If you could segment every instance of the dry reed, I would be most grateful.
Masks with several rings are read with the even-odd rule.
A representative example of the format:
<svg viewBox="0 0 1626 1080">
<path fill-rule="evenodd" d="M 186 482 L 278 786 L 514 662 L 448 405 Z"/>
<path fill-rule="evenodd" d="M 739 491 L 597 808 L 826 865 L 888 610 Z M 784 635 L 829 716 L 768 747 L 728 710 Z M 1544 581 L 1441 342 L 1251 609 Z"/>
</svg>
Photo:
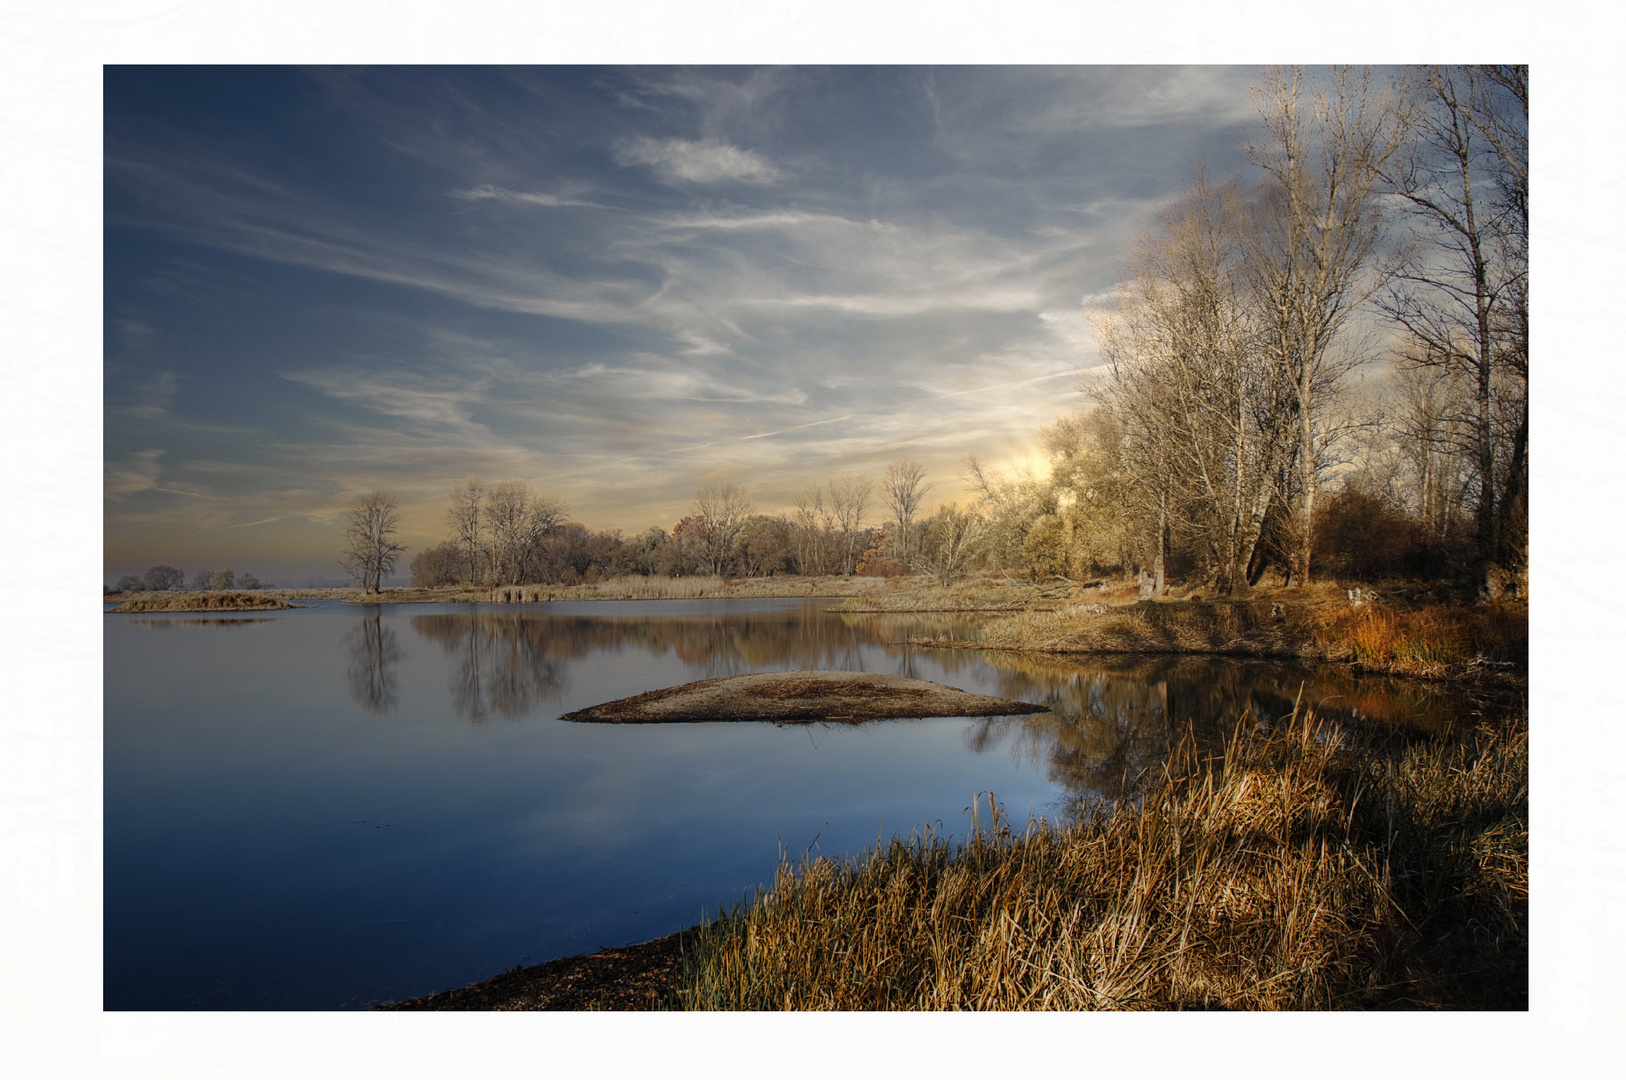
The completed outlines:
<svg viewBox="0 0 1626 1080">
<path fill-rule="evenodd" d="M 1018 832 L 990 805 L 965 843 L 928 833 L 885 843 L 860 860 L 782 863 L 771 889 L 688 937 L 673 1006 L 692 1009 L 1020 1009 L 1525 1007 L 1527 867 L 1527 744 L 1523 719 L 1462 737 L 1405 747 L 1353 747 L 1341 731 L 1306 714 L 1272 732 L 1240 731 L 1218 761 L 1204 762 L 1189 742 L 1143 799 L 1106 817 L 1060 825 L 1033 822 Z"/>
</svg>

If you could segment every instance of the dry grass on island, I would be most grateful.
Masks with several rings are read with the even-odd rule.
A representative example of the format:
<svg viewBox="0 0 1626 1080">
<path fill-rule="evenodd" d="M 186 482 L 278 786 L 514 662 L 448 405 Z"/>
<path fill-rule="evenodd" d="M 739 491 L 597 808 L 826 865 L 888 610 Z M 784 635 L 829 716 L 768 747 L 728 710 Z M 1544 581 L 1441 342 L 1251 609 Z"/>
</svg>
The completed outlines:
<svg viewBox="0 0 1626 1080">
<path fill-rule="evenodd" d="M 559 719 L 573 722 L 623 724 L 729 721 L 762 721 L 778 723 L 838 722 L 857 723 L 873 720 L 939 717 L 985 717 L 1047 712 L 1046 706 L 977 694 L 923 680 L 888 674 L 836 671 L 793 671 L 757 673 L 699 681 L 654 691 L 565 714 Z"/>
<path fill-rule="evenodd" d="M 135 593 L 110 611 L 115 613 L 188 612 L 215 611 L 252 611 L 290 609 L 299 606 L 274 593 L 255 591 L 175 591 Z"/>
</svg>

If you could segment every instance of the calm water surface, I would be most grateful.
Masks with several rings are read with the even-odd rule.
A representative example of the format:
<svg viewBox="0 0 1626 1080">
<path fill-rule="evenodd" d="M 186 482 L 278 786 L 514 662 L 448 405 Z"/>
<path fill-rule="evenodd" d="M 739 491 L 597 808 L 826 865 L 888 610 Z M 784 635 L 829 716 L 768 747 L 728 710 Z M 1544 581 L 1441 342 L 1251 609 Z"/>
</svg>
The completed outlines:
<svg viewBox="0 0 1626 1080">
<path fill-rule="evenodd" d="M 975 616 L 832 615 L 829 599 L 531 604 L 521 608 L 415 604 L 370 609 L 319 601 L 304 609 L 238 616 L 110 615 L 105 617 L 105 1006 L 110 1009 L 324 1009 L 361 1007 L 467 984 L 514 966 L 670 934 L 770 879 L 780 851 L 849 854 L 929 824 L 964 836 L 975 796 L 992 791 L 1015 819 L 1092 811 L 1134 791 L 1185 730 L 1222 740 L 1247 708 L 1264 723 L 1290 712 L 1296 695 L 1358 723 L 1438 728 L 1483 706 L 1453 692 L 1296 666 L 1187 659 L 1108 663 L 900 647 L 909 636 L 971 637 Z M 559 722 L 571 710 L 700 678 L 797 668 L 890 672 L 1053 706 L 1049 715 L 831 725 L 716 724 L 601 726 Z"/>
</svg>

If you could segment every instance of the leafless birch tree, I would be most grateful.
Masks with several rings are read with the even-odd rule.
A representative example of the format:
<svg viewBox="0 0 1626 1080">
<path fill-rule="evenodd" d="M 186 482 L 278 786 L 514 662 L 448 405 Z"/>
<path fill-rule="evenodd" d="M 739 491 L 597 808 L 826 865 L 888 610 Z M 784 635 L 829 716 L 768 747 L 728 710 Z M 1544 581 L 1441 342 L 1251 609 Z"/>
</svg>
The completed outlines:
<svg viewBox="0 0 1626 1080">
<path fill-rule="evenodd" d="M 918 528 L 916 520 L 922 501 L 933 485 L 925 482 L 926 471 L 918 462 L 911 460 L 898 460 L 888 464 L 882 482 L 882 493 L 896 527 L 893 535 L 897 561 L 908 565 L 917 543 L 915 535 Z"/>
</svg>

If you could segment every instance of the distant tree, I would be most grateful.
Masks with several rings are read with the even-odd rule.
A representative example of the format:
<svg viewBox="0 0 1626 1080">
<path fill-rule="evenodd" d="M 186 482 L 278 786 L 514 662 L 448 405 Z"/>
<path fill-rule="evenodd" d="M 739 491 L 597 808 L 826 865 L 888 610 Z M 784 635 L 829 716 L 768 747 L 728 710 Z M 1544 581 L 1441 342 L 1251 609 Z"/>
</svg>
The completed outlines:
<svg viewBox="0 0 1626 1080">
<path fill-rule="evenodd" d="M 212 573 L 209 582 L 209 589 L 214 590 L 234 589 L 236 582 L 234 572 L 229 568 Z"/>
<path fill-rule="evenodd" d="M 616 575 L 616 568 L 619 562 L 619 553 L 626 543 L 619 529 L 610 529 L 591 534 L 587 539 L 585 546 L 587 565 L 583 572 L 584 578 L 590 582 L 596 582 Z"/>
<path fill-rule="evenodd" d="M 114 586 L 114 592 L 123 593 L 141 591 L 144 587 L 143 578 L 133 575 L 123 575 Z"/>
<path fill-rule="evenodd" d="M 449 540 L 422 552 L 412 559 L 410 565 L 412 587 L 431 588 L 458 583 L 465 579 L 465 555 L 457 541 Z"/>
<path fill-rule="evenodd" d="M 190 583 L 190 589 L 200 591 L 209 589 L 209 583 L 212 576 L 213 572 L 209 570 L 200 570 L 195 572 Z"/>
<path fill-rule="evenodd" d="M 984 534 L 984 525 L 976 513 L 969 510 L 961 510 L 953 503 L 942 505 L 925 523 L 924 536 L 917 561 L 922 568 L 942 585 L 949 585 L 963 576 L 976 556 Z"/>
<path fill-rule="evenodd" d="M 593 534 L 580 522 L 563 522 L 552 527 L 537 541 L 534 554 L 530 560 L 531 569 L 526 580 L 554 583 L 574 584 L 585 579 L 593 561 L 592 544 Z"/>
<path fill-rule="evenodd" d="M 624 543 L 614 554 L 610 568 L 610 576 L 637 574 L 647 576 L 655 572 L 653 562 L 656 551 L 669 543 L 670 538 L 664 530 L 658 527 L 651 527 Z"/>
<path fill-rule="evenodd" d="M 865 514 L 868 510 L 873 490 L 873 481 L 868 477 L 858 474 L 845 474 L 838 480 L 829 481 L 827 485 L 830 507 L 841 535 L 842 566 L 841 571 L 844 576 L 851 576 L 863 549 L 862 528 Z"/>
<path fill-rule="evenodd" d="M 792 543 L 797 573 L 805 575 L 829 574 L 839 564 L 840 554 L 835 518 L 826 500 L 824 488 L 817 483 L 797 494 L 793 518 Z"/>
<path fill-rule="evenodd" d="M 267 587 L 267 583 L 262 583 L 253 573 L 245 572 L 237 577 L 235 584 L 237 588 L 247 590 L 255 590 Z"/>
<path fill-rule="evenodd" d="M 164 591 L 183 587 L 185 579 L 184 572 L 166 564 L 161 564 L 150 568 L 143 574 L 142 585 L 148 591 Z"/>
<path fill-rule="evenodd" d="M 895 527 L 889 534 L 897 561 L 907 565 L 910 561 L 917 530 L 916 517 L 925 496 L 933 485 L 925 482 L 925 470 L 918 462 L 911 460 L 900 460 L 889 463 L 882 481 L 882 494 L 893 516 Z"/>
<path fill-rule="evenodd" d="M 712 480 L 698 489 L 695 496 L 693 518 L 697 520 L 704 558 L 711 574 L 723 574 L 732 555 L 736 539 L 742 526 L 752 510 L 752 503 L 744 489 L 735 484 Z"/>
<path fill-rule="evenodd" d="M 382 492 L 375 491 L 361 495 L 350 505 L 344 537 L 345 546 L 342 552 L 341 567 L 369 593 L 380 593 L 383 577 L 393 572 L 399 557 L 406 549 L 395 541 L 398 524 L 398 505 L 394 497 Z"/>
<path fill-rule="evenodd" d="M 452 533 L 450 541 L 461 553 L 465 583 L 472 585 L 479 583 L 485 578 L 489 563 L 482 518 L 485 489 L 484 481 L 477 477 L 468 477 L 463 488 L 452 492 L 448 520 Z"/>
<path fill-rule="evenodd" d="M 484 512 L 492 554 L 493 572 L 496 580 L 508 584 L 519 584 L 546 576 L 540 562 L 543 557 L 542 540 L 555 528 L 564 522 L 568 509 L 557 496 L 536 494 L 523 482 L 510 480 L 496 484 L 488 491 Z"/>
<path fill-rule="evenodd" d="M 789 521 L 780 516 L 752 515 L 742 524 L 735 546 L 736 554 L 742 570 L 747 577 L 768 575 L 785 569 L 791 561 L 791 526 Z"/>
<path fill-rule="evenodd" d="M 677 577 L 709 572 L 704 524 L 696 516 L 686 516 L 676 524 L 669 541 L 655 552 L 652 558 L 653 569 L 656 574 Z"/>
</svg>

